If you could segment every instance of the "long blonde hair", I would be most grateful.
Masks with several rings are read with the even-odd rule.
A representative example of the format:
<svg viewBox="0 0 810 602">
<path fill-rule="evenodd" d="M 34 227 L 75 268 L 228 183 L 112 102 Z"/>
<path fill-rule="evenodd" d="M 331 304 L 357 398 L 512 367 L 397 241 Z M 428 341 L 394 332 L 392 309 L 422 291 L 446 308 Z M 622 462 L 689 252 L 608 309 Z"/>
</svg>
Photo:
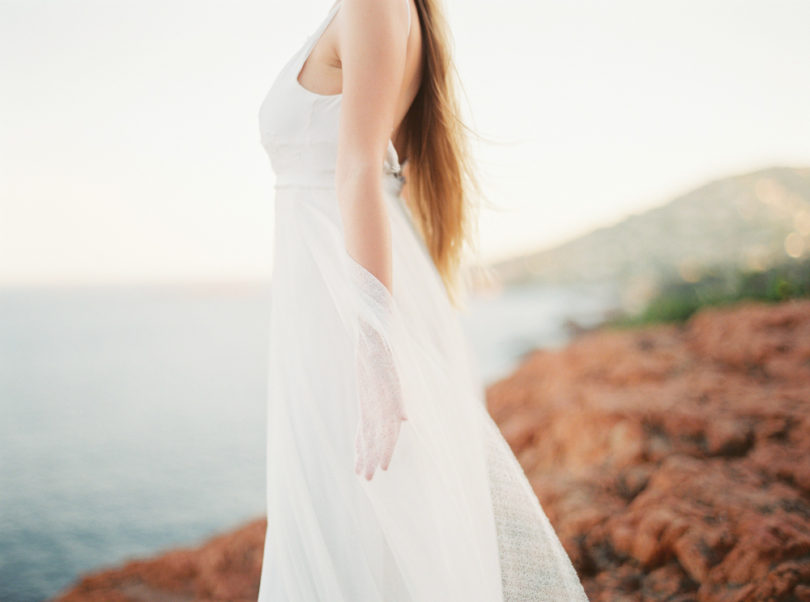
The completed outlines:
<svg viewBox="0 0 810 602">
<path fill-rule="evenodd" d="M 481 191 L 470 153 L 468 135 L 472 131 L 460 118 L 460 107 L 456 90 L 457 72 L 450 53 L 451 37 L 439 0 L 415 0 L 422 35 L 423 61 L 420 87 L 397 132 L 397 146 L 403 150 L 407 176 L 407 200 L 427 249 L 444 283 L 452 303 L 459 307 L 462 282 L 460 270 L 464 245 L 477 249 L 477 200 L 481 198 Z"/>
</svg>

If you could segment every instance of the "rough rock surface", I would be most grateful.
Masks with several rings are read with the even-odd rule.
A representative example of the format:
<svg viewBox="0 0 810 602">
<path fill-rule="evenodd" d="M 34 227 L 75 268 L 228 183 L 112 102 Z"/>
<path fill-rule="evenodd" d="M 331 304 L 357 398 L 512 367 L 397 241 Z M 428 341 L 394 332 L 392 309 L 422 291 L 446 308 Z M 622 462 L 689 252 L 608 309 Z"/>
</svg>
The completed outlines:
<svg viewBox="0 0 810 602">
<path fill-rule="evenodd" d="M 527 473 L 546 512 L 565 545 L 593 601 L 690 600 L 712 601 L 810 600 L 810 300 L 776 305 L 745 304 L 734 308 L 702 310 L 685 325 L 586 333 L 562 350 L 540 350 L 530 355 L 513 375 L 487 388 L 488 406 Z M 211 540 L 198 549 L 174 550 L 152 560 L 138 561 L 85 577 L 59 600 L 155 600 L 256 600 L 265 522 L 259 519 L 234 532 Z"/>
<path fill-rule="evenodd" d="M 528 474 L 545 509 L 576 566 L 592 600 L 810 600 L 810 301 L 775 305 L 746 304 L 729 309 L 704 309 L 684 326 L 662 326 L 632 331 L 602 331 L 583 336 L 561 351 L 536 351 L 511 376 L 488 389 L 489 408 Z"/>
<path fill-rule="evenodd" d="M 176 549 L 150 559 L 131 561 L 120 567 L 101 571 L 81 578 L 70 590 L 54 599 L 63 602 L 126 602 L 257 601 L 266 523 L 264 519 L 258 519 L 231 532 L 212 538 L 199 547 Z"/>
</svg>

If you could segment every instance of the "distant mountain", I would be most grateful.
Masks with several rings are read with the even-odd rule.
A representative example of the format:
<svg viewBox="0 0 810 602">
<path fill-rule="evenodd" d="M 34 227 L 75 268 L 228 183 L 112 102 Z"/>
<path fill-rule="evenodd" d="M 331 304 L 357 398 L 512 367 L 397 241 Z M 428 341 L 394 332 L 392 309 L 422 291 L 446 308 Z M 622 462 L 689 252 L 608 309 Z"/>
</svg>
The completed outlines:
<svg viewBox="0 0 810 602">
<path fill-rule="evenodd" d="M 586 281 L 610 281 L 642 294 L 664 280 L 678 277 L 688 281 L 697 280 L 704 266 L 746 267 L 758 270 L 791 256 L 796 257 L 810 253 L 810 168 L 774 167 L 710 182 L 663 205 L 631 216 L 612 226 L 600 228 L 556 247 L 487 265 L 495 280 L 504 285 L 526 282 L 575 283 Z"/>
</svg>

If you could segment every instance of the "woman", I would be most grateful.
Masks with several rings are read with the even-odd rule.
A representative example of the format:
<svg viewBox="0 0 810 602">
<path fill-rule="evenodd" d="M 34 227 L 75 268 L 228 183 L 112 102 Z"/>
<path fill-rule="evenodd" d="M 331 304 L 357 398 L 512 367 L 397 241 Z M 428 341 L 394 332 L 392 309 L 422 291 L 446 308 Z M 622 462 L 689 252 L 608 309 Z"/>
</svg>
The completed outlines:
<svg viewBox="0 0 810 602">
<path fill-rule="evenodd" d="M 336 0 L 320 26 L 278 74 L 259 111 L 261 136 L 276 175 L 274 262 L 270 332 L 267 459 L 267 530 L 259 598 L 264 601 L 337 602 L 587 600 L 576 574 L 514 456 L 485 409 L 483 395 L 457 315 L 459 254 L 469 232 L 469 186 L 473 182 L 451 84 L 448 39 L 436 0 Z M 408 163 L 407 196 L 399 157 Z"/>
</svg>

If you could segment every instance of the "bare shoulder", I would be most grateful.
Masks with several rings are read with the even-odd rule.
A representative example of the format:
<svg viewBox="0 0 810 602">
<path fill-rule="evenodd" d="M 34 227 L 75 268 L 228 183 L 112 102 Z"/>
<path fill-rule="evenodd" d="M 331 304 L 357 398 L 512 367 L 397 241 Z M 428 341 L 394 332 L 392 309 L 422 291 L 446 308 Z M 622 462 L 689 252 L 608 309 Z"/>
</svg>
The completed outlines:
<svg viewBox="0 0 810 602">
<path fill-rule="evenodd" d="M 396 85 L 399 90 L 394 124 L 399 124 L 415 98 L 421 83 L 423 55 L 421 26 L 418 10 L 413 0 L 338 0 L 343 3 L 340 9 L 343 13 L 338 36 L 338 60 L 346 73 L 345 61 L 355 59 L 355 65 L 365 68 L 366 61 L 359 55 L 394 55 L 399 58 L 388 61 L 388 69 L 395 67 L 398 76 Z M 370 77 L 380 78 L 380 74 L 369 73 Z"/>
<path fill-rule="evenodd" d="M 377 32 L 406 34 L 409 26 L 409 19 L 413 20 L 417 11 L 411 0 L 338 0 L 333 7 L 340 3 L 339 11 L 342 15 L 342 21 L 350 23 L 347 27 L 342 27 L 341 30 L 348 30 L 368 36 L 374 36 Z"/>
</svg>

